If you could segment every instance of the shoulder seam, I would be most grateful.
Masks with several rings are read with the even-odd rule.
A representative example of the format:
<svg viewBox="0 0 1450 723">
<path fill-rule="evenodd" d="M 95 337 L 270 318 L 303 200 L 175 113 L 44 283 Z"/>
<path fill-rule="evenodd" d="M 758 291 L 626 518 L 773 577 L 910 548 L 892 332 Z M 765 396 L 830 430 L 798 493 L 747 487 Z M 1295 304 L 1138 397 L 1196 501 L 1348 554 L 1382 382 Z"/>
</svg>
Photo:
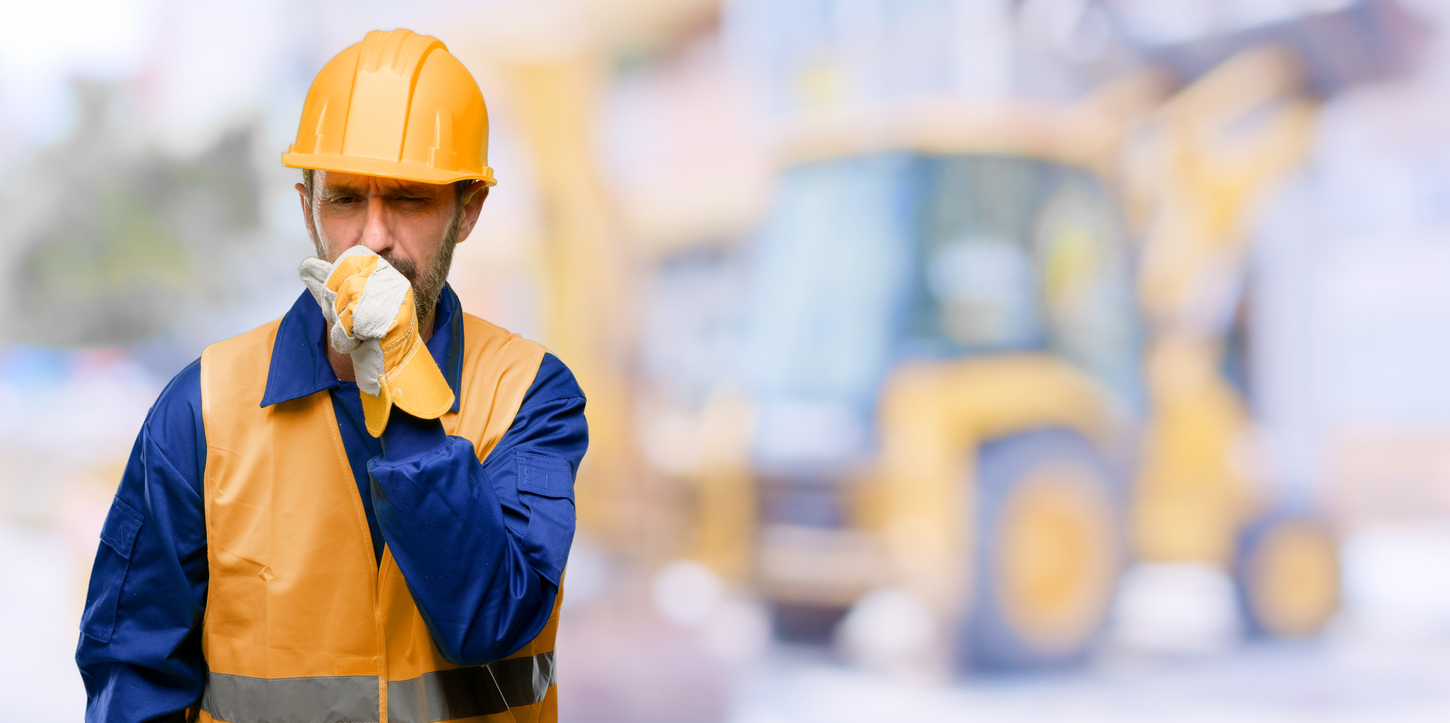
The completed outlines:
<svg viewBox="0 0 1450 723">
<path fill-rule="evenodd" d="M 547 347 L 535 341 L 531 340 L 468 312 L 461 312 L 464 324 L 477 324 L 505 337 L 505 343 L 523 342 L 544 348 L 545 353 L 553 353 Z"/>
<path fill-rule="evenodd" d="M 568 395 L 570 396 L 556 397 L 536 402 L 528 408 L 549 404 L 576 401 L 583 401 L 587 402 L 587 398 L 583 395 Z"/>
</svg>

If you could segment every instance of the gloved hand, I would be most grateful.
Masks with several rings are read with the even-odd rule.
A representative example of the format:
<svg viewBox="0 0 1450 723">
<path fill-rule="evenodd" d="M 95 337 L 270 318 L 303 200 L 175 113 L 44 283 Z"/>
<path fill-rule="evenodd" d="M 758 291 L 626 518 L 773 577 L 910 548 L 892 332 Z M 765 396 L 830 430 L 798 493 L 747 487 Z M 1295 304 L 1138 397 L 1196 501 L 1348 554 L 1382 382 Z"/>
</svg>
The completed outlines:
<svg viewBox="0 0 1450 723">
<path fill-rule="evenodd" d="M 408 280 L 384 259 L 362 245 L 346 250 L 332 265 L 319 258 L 308 258 L 299 267 L 299 275 L 319 304 L 331 327 L 330 341 L 334 349 L 351 356 L 369 433 L 381 437 L 393 406 L 421 419 L 435 419 L 449 411 L 454 395 L 419 335 L 412 287 Z"/>
</svg>

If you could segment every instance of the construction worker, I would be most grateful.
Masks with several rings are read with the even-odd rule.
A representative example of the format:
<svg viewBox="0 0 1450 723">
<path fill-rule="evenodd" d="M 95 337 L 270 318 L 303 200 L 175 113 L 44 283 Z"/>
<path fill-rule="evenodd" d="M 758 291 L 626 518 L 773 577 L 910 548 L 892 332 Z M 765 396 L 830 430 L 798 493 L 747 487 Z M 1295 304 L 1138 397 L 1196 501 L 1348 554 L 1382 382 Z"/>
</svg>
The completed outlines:
<svg viewBox="0 0 1450 723">
<path fill-rule="evenodd" d="M 304 171 L 299 191 L 304 221 L 318 253 L 299 269 L 307 289 L 280 319 L 210 347 L 163 390 L 141 430 L 103 529 L 83 615 L 77 659 L 88 693 L 88 721 L 216 720 L 237 723 L 336 721 L 557 720 L 553 649 L 564 566 L 574 533 L 573 481 L 587 444 L 583 394 L 568 369 L 543 348 L 464 312 L 446 280 L 454 245 L 469 238 L 494 179 L 486 157 L 488 122 L 483 97 L 469 72 L 438 39 L 399 30 L 372 32 L 323 67 L 306 98 L 296 141 L 282 163 Z"/>
</svg>

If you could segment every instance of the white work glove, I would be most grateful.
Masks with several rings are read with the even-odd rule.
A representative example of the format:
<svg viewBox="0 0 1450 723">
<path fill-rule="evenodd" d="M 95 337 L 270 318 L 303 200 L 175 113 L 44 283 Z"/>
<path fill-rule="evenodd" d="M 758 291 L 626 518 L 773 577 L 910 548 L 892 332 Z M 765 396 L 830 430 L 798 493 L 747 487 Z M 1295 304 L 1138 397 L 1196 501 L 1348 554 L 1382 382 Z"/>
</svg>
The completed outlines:
<svg viewBox="0 0 1450 723">
<path fill-rule="evenodd" d="M 393 405 L 418 418 L 429 419 L 440 417 L 451 408 L 454 396 L 419 335 L 412 287 L 408 280 L 384 259 L 363 246 L 353 246 L 331 264 L 319 258 L 305 259 L 298 271 L 331 326 L 330 342 L 335 350 L 351 356 L 369 433 L 381 437 Z"/>
</svg>

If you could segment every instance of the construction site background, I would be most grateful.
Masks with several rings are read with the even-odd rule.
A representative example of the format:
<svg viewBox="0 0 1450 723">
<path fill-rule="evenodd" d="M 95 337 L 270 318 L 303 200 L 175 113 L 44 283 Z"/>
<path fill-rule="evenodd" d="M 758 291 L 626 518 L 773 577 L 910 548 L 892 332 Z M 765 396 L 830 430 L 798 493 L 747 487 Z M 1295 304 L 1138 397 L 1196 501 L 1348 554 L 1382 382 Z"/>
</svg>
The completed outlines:
<svg viewBox="0 0 1450 723">
<path fill-rule="evenodd" d="M 576 372 L 588 396 L 592 446 L 578 482 L 579 517 L 558 643 L 561 717 L 569 721 L 795 723 L 893 718 L 1027 720 L 1440 720 L 1450 713 L 1450 7 L 1432 0 L 611 0 L 241 3 L 62 0 L 13 9 L 0 31 L 0 382 L 0 627 L 13 652 L 0 668 L 0 720 L 79 720 L 85 695 L 71 658 L 98 533 L 140 424 L 162 387 L 206 346 L 279 316 L 302 290 L 296 267 L 311 251 L 293 189 L 299 174 L 280 165 L 312 78 L 328 58 L 372 29 L 402 27 L 441 38 L 475 75 L 489 104 L 495 187 L 473 236 L 459 248 L 450 280 L 467 310 L 548 346 Z M 877 478 L 915 468 L 892 457 L 894 400 L 910 399 L 912 360 L 987 356 L 972 341 L 996 334 L 1007 348 L 1060 357 L 1089 372 L 1120 406 L 1126 494 L 1108 537 L 1125 540 L 1103 627 L 1075 665 L 998 676 L 931 657 L 953 653 L 939 609 L 961 604 L 962 593 L 934 588 L 959 561 L 891 523 L 900 510 L 943 500 L 899 495 Z M 916 284 L 941 298 L 944 348 L 869 340 L 798 349 L 786 323 L 817 294 L 865 325 L 877 267 L 895 258 L 850 216 L 899 187 L 858 185 L 837 200 L 844 223 L 816 249 L 770 250 L 794 197 L 792 169 L 875 152 L 930 160 L 957 151 L 966 128 L 977 153 L 1087 169 L 1124 244 L 1121 272 L 1092 293 L 1122 301 L 1134 328 L 1085 322 L 1083 338 L 1042 342 L 1013 313 L 1056 319 L 1052 300 L 1013 282 L 1021 261 L 994 251 L 948 248 Z M 1312 511 L 1337 537 L 1336 610 L 1312 636 L 1278 641 L 1245 616 L 1230 546 L 1257 510 Z M 827 611 L 840 582 L 797 553 L 803 518 L 840 512 L 782 470 L 808 457 L 830 484 L 858 489 L 845 530 L 871 551 L 848 559 L 861 588 Z M 1246 139 L 1269 117 L 1265 145 L 1193 145 L 1195 122 L 1242 97 Z M 833 405 L 776 404 L 779 388 L 868 377 L 870 396 Z M 1173 409 L 1207 343 L 1223 392 Z M 1173 485 L 1207 469 L 1242 486 L 1179 502 Z M 1173 229 L 1212 227 L 1189 251 Z M 1011 181 L 1006 164 L 986 173 L 987 193 Z M 1002 301 L 999 318 L 973 317 L 986 297 Z"/>
</svg>

